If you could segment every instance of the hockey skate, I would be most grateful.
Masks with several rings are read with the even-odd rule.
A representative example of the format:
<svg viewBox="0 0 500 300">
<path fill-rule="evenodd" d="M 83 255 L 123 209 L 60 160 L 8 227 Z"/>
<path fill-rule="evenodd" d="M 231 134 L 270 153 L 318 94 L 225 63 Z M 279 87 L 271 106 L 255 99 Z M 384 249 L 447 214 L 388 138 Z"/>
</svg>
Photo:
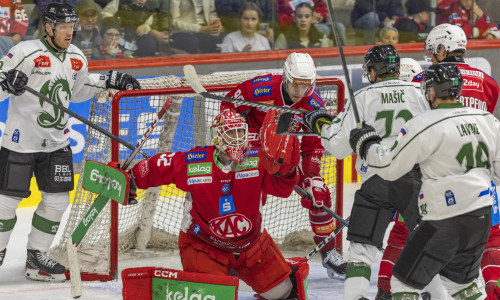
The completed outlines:
<svg viewBox="0 0 500 300">
<path fill-rule="evenodd" d="M 324 251 L 321 251 L 322 262 L 323 266 L 327 269 L 327 273 L 330 278 L 336 279 L 341 278 L 345 278 L 346 271 L 347 267 L 347 262 L 336 250 L 332 249 L 332 250 L 328 252 Z"/>
<path fill-rule="evenodd" d="M 0 267 L 3 263 L 3 262 L 6 252 L 6 247 L 4 250 L 0 251 Z"/>
<path fill-rule="evenodd" d="M 25 276 L 27 279 L 39 281 L 45 281 L 62 282 L 66 280 L 65 271 L 65 267 L 57 262 L 48 257 L 46 253 L 41 252 L 38 250 L 27 250 L 27 257 L 25 270 Z"/>
</svg>

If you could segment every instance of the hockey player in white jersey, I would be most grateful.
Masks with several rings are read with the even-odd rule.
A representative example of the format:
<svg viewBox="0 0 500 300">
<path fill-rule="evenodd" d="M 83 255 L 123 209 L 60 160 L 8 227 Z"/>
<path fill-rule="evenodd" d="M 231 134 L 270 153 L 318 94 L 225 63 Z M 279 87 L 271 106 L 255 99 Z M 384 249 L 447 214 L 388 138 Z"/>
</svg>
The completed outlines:
<svg viewBox="0 0 500 300">
<path fill-rule="evenodd" d="M 0 93 L 0 102 L 10 96 L 7 122 L 4 129 L 0 151 L 0 248 L 0 266 L 5 258 L 7 244 L 16 222 L 16 209 L 22 199 L 30 195 L 30 180 L 34 173 L 42 199 L 33 216 L 31 232 L 28 237 L 26 271 L 25 276 L 29 279 L 47 281 L 65 281 L 65 267 L 50 258 L 46 254 L 54 238 L 63 214 L 69 203 L 69 192 L 74 188 L 72 154 L 68 139 L 69 135 L 68 115 L 42 101 L 30 93 L 25 92 L 25 86 L 28 86 L 53 100 L 67 107 L 70 101 L 79 102 L 86 100 L 105 88 L 124 89 L 133 89 L 140 88 L 139 84 L 132 76 L 114 71 L 110 71 L 110 75 L 89 74 L 87 60 L 81 51 L 71 43 L 74 32 L 80 29 L 79 17 L 73 7 L 64 3 L 51 3 L 45 9 L 43 23 L 46 35 L 39 40 L 32 40 L 20 43 L 11 49 L 7 55 L 0 60 L 0 85 L 3 89 Z"/>
<path fill-rule="evenodd" d="M 490 184 L 492 180 L 498 185 L 500 181 L 500 122 L 490 113 L 464 106 L 457 99 L 461 92 L 463 80 L 459 69 L 454 63 L 443 63 L 429 66 L 424 73 L 422 88 L 433 109 L 414 117 L 402 127 L 401 132 L 393 145 L 384 145 L 379 143 L 380 138 L 374 128 L 366 124 L 361 129 L 354 129 L 351 133 L 350 143 L 357 154 L 366 159 L 368 166 L 384 179 L 391 180 L 399 178 L 416 164 L 420 165 L 422 173 L 422 186 L 418 202 L 423 220 L 409 237 L 403 250 L 393 269 L 391 284 L 392 299 L 418 299 L 418 292 L 428 284 L 435 275 L 439 274 L 445 287 L 454 299 L 484 299 L 479 287 L 478 279 L 482 254 L 490 232 L 492 199 L 490 195 Z"/>
<path fill-rule="evenodd" d="M 371 168 L 367 168 L 366 162 L 358 157 L 356 167 L 362 181 L 361 189 L 356 192 L 346 239 L 350 241 L 348 253 L 348 264 L 344 292 L 344 299 L 362 299 L 366 297 L 371 275 L 371 266 L 383 244 L 384 234 L 396 211 L 401 212 L 410 231 L 418 222 L 418 209 L 416 200 L 420 186 L 420 172 L 417 166 L 397 181 L 389 182 L 375 175 Z M 382 136 L 382 143 L 389 146 L 393 143 L 402 125 L 414 116 L 428 109 L 428 105 L 421 93 L 419 85 L 398 80 L 400 64 L 399 54 L 392 45 L 373 46 L 365 55 L 363 68 L 365 75 L 372 84 L 356 92 L 355 99 L 361 121 L 372 124 Z M 352 154 L 349 144 L 349 133 L 356 125 L 352 104 L 348 102 L 331 125 L 326 125 L 320 128 L 319 123 L 329 117 L 325 110 L 314 110 L 304 115 L 304 124 L 314 132 L 321 135 L 322 143 L 326 150 L 337 158 L 342 159 Z"/>
</svg>

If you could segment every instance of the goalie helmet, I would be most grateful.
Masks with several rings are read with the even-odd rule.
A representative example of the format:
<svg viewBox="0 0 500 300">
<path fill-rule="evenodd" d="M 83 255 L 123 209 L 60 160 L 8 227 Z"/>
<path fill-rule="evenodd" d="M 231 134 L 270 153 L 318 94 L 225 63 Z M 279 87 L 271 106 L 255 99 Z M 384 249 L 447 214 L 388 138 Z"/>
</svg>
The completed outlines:
<svg viewBox="0 0 500 300">
<path fill-rule="evenodd" d="M 428 101 L 432 101 L 429 98 L 431 89 L 433 89 L 436 98 L 441 98 L 458 97 L 461 93 L 463 81 L 459 68 L 454 63 L 441 63 L 437 64 L 433 64 L 426 69 L 423 76 L 423 80 L 421 84 L 422 88 L 422 92 Z"/>
<path fill-rule="evenodd" d="M 400 70 L 399 79 L 409 82 L 412 82 L 413 78 L 417 75 L 422 72 L 422 68 L 419 63 L 415 60 L 411 58 L 401 58 L 400 63 Z"/>
<path fill-rule="evenodd" d="M 377 77 L 394 72 L 399 73 L 400 67 L 400 58 L 398 53 L 394 46 L 390 45 L 379 45 L 373 47 L 369 49 L 364 58 L 363 71 L 364 74 L 372 84 L 376 81 L 376 78 L 370 78 L 369 73 L 372 68 L 374 69 Z"/>
<path fill-rule="evenodd" d="M 73 28 L 74 31 L 80 31 L 81 27 L 80 24 L 80 20 L 76 11 L 72 6 L 66 3 L 50 3 L 45 7 L 44 14 L 43 23 L 49 23 L 53 31 L 55 28 L 57 23 L 74 23 Z"/>
<path fill-rule="evenodd" d="M 308 87 L 303 96 L 310 96 L 313 92 L 315 87 L 316 79 L 316 69 L 312 57 L 307 53 L 300 53 L 292 52 L 287 58 L 284 64 L 283 79 L 283 85 L 287 88 L 288 82 L 295 86 L 306 86 Z"/>
<path fill-rule="evenodd" d="M 248 126 L 245 119 L 238 113 L 234 112 L 229 109 L 227 109 L 215 117 L 211 127 L 211 133 L 214 145 L 222 152 L 226 153 L 233 162 L 237 163 L 241 163 L 243 159 L 243 154 L 248 144 Z M 243 129 L 243 132 L 239 131 Z"/>
<path fill-rule="evenodd" d="M 440 51 L 442 47 L 448 52 L 459 50 L 465 51 L 467 43 L 467 38 L 462 28 L 456 25 L 449 24 L 445 23 L 434 27 L 430 32 L 425 42 L 424 57 L 426 61 L 432 61 L 432 56 Z"/>
</svg>

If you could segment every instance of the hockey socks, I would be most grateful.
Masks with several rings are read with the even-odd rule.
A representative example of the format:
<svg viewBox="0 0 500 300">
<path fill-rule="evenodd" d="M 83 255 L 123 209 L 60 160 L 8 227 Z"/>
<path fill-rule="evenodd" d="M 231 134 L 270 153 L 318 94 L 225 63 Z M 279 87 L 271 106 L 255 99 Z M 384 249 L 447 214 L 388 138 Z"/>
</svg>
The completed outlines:
<svg viewBox="0 0 500 300">
<path fill-rule="evenodd" d="M 354 262 L 348 262 L 347 267 L 346 279 L 344 285 L 344 300 L 357 300 L 361 298 L 365 297 L 369 287 L 370 282 L 371 270 L 370 266 L 363 262 L 358 261 Z"/>
</svg>

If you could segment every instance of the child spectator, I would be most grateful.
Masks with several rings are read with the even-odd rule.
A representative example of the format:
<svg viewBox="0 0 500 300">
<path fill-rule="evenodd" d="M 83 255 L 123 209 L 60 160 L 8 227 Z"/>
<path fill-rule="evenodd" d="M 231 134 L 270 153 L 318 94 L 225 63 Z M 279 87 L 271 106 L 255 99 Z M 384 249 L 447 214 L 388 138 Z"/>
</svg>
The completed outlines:
<svg viewBox="0 0 500 300">
<path fill-rule="evenodd" d="M 96 3 L 92 0 L 82 0 L 78 2 L 76 8 L 77 12 L 80 19 L 81 26 L 81 30 L 76 33 L 73 39 L 72 44 L 80 48 L 88 60 L 91 59 L 93 46 L 101 44 L 102 40 L 97 23 L 98 17 L 98 9 Z"/>
<path fill-rule="evenodd" d="M 500 38 L 500 32 L 487 15 L 477 4 L 477 2 L 472 0 L 443 0 L 438 6 L 437 24 L 448 23 L 460 26 L 465 33 L 467 38 L 488 39 Z"/>
<path fill-rule="evenodd" d="M 120 20 L 112 17 L 103 20 L 102 29 L 102 43 L 95 45 L 92 49 L 92 59 L 121 59 L 131 57 L 130 50 L 125 54 L 120 46 L 120 40 L 122 36 L 121 28 L 121 24 Z"/>
<path fill-rule="evenodd" d="M 430 12 L 435 10 L 430 6 L 430 0 L 414 0 L 406 2 L 406 7 L 408 16 L 399 17 L 395 22 L 394 27 L 399 31 L 401 43 L 416 42 L 423 42 L 426 40 L 427 36 L 431 29 L 431 27 L 426 23 L 429 22 L 430 16 Z"/>
<path fill-rule="evenodd" d="M 259 6 L 253 2 L 246 2 L 238 13 L 239 26 L 239 30 L 232 32 L 225 37 L 222 44 L 222 52 L 236 52 L 257 51 L 270 50 L 270 46 L 268 40 L 257 32 L 262 15 Z"/>
<path fill-rule="evenodd" d="M 381 41 L 376 44 L 384 45 L 391 44 L 389 45 L 394 45 L 398 43 L 399 43 L 399 33 L 397 29 L 393 27 L 385 27 L 383 28 L 382 28 L 379 34 L 380 39 Z"/>
</svg>

